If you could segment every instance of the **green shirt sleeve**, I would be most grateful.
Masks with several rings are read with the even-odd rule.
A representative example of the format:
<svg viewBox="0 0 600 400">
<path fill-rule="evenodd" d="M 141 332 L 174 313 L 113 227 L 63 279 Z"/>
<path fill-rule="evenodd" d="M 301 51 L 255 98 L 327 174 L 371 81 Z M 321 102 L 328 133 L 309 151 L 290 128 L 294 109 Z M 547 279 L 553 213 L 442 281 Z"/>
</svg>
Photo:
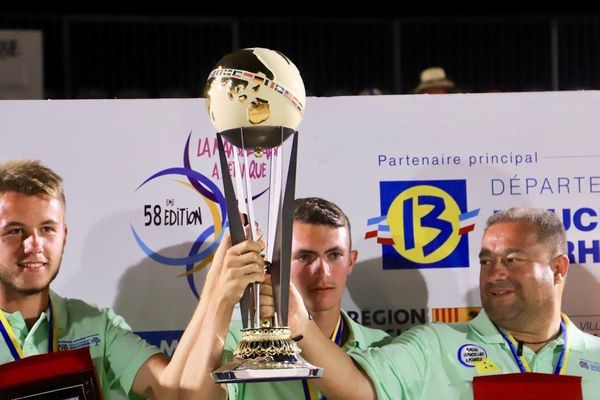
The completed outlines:
<svg viewBox="0 0 600 400">
<path fill-rule="evenodd" d="M 349 354 L 368 376 L 373 383 L 377 393 L 377 398 L 395 400 L 421 398 L 426 383 L 430 376 L 430 361 L 438 340 L 436 334 L 425 326 L 420 326 L 412 329 L 395 338 L 391 343 L 381 347 L 370 347 L 360 351 L 354 351 Z"/>
<path fill-rule="evenodd" d="M 234 357 L 233 353 L 241 339 L 241 332 L 242 326 L 241 321 L 236 321 L 231 322 L 225 341 L 222 358 L 222 364 L 232 361 Z M 242 385 L 240 384 L 227 384 L 228 399 L 232 400 L 241 398 L 240 390 Z"/>
<path fill-rule="evenodd" d="M 130 393 L 132 385 L 136 375 L 145 362 L 153 355 L 160 353 L 159 349 L 149 344 L 132 332 L 129 326 L 122 317 L 118 316 L 111 310 L 106 310 L 106 314 L 107 320 L 105 338 L 106 342 L 105 353 L 105 365 L 106 373 L 111 389 L 119 391 L 124 394 L 130 395 L 130 398 L 138 398 Z"/>
</svg>

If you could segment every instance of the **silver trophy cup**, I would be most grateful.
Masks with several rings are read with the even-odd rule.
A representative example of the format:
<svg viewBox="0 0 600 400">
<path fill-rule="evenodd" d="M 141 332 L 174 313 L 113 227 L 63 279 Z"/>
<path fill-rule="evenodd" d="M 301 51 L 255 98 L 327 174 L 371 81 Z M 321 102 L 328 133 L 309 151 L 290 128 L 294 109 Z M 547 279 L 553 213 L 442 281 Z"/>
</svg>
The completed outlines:
<svg viewBox="0 0 600 400">
<path fill-rule="evenodd" d="M 232 242 L 236 244 L 246 239 L 240 212 L 248 216 L 251 239 L 257 240 L 256 226 L 261 214 L 255 207 L 260 196 L 263 204 L 268 193 L 267 210 L 261 210 L 266 221 L 261 220 L 260 226 L 266 229 L 265 263 L 272 279 L 275 313 L 273 318 L 260 320 L 259 312 L 260 286 L 255 283 L 247 287 L 240 302 L 240 308 L 243 327 L 242 339 L 234 353 L 236 359 L 211 373 L 215 382 L 226 383 L 272 381 L 322 377 L 323 370 L 308 363 L 300 355 L 300 350 L 287 329 L 293 216 L 298 140 L 297 127 L 303 117 L 305 98 L 304 87 L 298 70 L 290 60 L 279 52 L 260 48 L 251 48 L 228 54 L 220 60 L 208 78 L 207 94 L 210 119 L 216 128 L 221 170 Z M 262 159 L 261 164 L 266 166 L 264 173 L 269 176 L 268 190 L 257 194 L 250 175 L 251 157 Z"/>
</svg>

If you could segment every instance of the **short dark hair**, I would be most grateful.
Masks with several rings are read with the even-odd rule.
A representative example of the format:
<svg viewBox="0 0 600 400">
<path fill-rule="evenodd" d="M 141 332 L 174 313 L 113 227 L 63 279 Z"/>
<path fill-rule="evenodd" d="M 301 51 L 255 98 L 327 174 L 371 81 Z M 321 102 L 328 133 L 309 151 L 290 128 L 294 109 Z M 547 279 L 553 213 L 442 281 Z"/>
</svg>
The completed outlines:
<svg viewBox="0 0 600 400">
<path fill-rule="evenodd" d="M 514 207 L 507 209 L 498 211 L 491 215 L 487 221 L 486 230 L 491 226 L 498 223 L 514 221 L 528 223 L 536 227 L 538 234 L 538 242 L 546 244 L 551 251 L 565 254 L 567 251 L 567 246 L 566 233 L 561 219 L 553 212 L 545 209 L 525 207 Z"/>
<path fill-rule="evenodd" d="M 29 196 L 46 195 L 60 200 L 64 207 L 66 203 L 63 186 L 63 181 L 61 177 L 48 167 L 43 166 L 39 160 L 10 160 L 0 164 L 0 194 L 8 192 L 14 192 Z"/>
<path fill-rule="evenodd" d="M 346 214 L 334 203 L 319 197 L 297 198 L 294 203 L 294 221 L 317 225 L 324 225 L 336 228 L 347 228 L 351 247 L 351 227 L 350 222 Z"/>
</svg>

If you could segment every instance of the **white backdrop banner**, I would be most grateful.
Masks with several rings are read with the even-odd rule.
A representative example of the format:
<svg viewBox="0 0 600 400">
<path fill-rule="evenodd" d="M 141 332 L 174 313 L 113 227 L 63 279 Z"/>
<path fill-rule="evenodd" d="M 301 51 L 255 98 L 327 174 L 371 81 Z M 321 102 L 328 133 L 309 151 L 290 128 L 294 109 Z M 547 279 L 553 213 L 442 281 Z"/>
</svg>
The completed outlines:
<svg viewBox="0 0 600 400">
<path fill-rule="evenodd" d="M 551 93 L 508 93 L 430 96 L 369 96 L 308 99 L 305 118 L 299 128 L 299 155 L 296 197 L 319 196 L 335 201 L 351 217 L 354 247 L 359 251 L 359 261 L 348 283 L 342 305 L 361 323 L 398 333 L 415 324 L 436 320 L 449 322 L 470 319 L 480 305 L 478 286 L 478 253 L 485 220 L 495 210 L 521 204 L 552 209 L 562 218 L 567 229 L 571 266 L 563 308 L 582 329 L 595 334 L 600 333 L 600 244 L 599 240 L 600 156 L 600 92 L 555 92 Z M 211 255 L 222 233 L 226 217 L 214 128 L 210 124 L 203 99 L 154 100 L 0 101 L 1 159 L 37 158 L 64 176 L 67 199 L 68 243 L 61 272 L 52 287 L 64 296 L 82 298 L 97 305 L 111 307 L 126 318 L 133 328 L 171 354 L 198 300 Z M 268 189 L 268 153 L 258 157 L 251 153 L 247 172 L 260 192 Z"/>
</svg>

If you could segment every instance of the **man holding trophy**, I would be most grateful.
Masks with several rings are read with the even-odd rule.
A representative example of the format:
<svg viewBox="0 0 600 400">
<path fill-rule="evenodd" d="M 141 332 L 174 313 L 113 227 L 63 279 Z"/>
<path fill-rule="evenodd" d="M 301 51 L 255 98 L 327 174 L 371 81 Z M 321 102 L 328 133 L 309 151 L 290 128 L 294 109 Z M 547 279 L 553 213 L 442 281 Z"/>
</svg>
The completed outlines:
<svg viewBox="0 0 600 400">
<path fill-rule="evenodd" d="M 290 295 L 304 303 L 310 312 L 312 318 L 323 334 L 345 352 L 383 345 L 392 339 L 384 331 L 361 326 L 349 318 L 341 308 L 341 301 L 347 278 L 351 273 L 358 254 L 351 246 L 350 223 L 344 213 L 335 204 L 320 198 L 307 198 L 295 200 L 292 246 L 291 276 L 296 289 Z M 228 235 L 219 249 L 219 259 L 214 261 L 202 296 L 209 296 L 213 299 L 212 304 L 227 303 L 229 307 L 210 314 L 217 319 L 212 321 L 205 320 L 205 325 L 225 326 L 229 323 L 234 306 L 241 296 L 246 285 L 253 282 L 263 280 L 261 254 L 264 243 L 249 241 L 227 249 L 223 258 L 223 251 L 230 243 Z M 263 382 L 228 384 L 226 389 L 230 399 L 320 399 L 321 394 L 313 381 L 304 379 L 279 382 Z M 234 321 L 229 327 L 223 348 L 223 335 L 224 329 L 214 337 L 214 346 L 223 349 L 223 355 L 216 355 L 208 369 L 213 370 L 221 364 L 221 359 L 227 362 L 233 359 L 235 350 L 241 339 L 240 334 L 241 323 Z M 207 398 L 225 398 L 225 389 L 205 380 Z M 260 299 L 264 315 L 273 315 L 270 286 L 264 285 L 265 296 Z M 193 380 L 198 383 L 197 377 Z"/>
<path fill-rule="evenodd" d="M 304 381 L 321 375 L 322 371 L 299 358 L 293 343 L 286 347 L 290 339 L 298 343 L 304 357 L 325 370 L 322 378 L 313 381 L 328 399 L 432 399 L 441 396 L 472 398 L 489 376 L 499 378 L 501 389 L 516 388 L 506 399 L 524 388 L 538 387 L 550 377 L 554 394 L 568 392 L 563 398 L 577 399 L 598 394 L 599 339 L 582 332 L 560 311 L 563 291 L 569 264 L 564 227 L 558 217 L 550 211 L 522 208 L 501 211 L 490 218 L 482 240 L 480 284 L 483 311 L 469 324 L 428 324 L 411 329 L 385 346 L 345 352 L 337 340 L 338 333 L 342 343 L 346 333 L 338 328 L 345 319 L 338 305 L 322 315 L 315 307 L 316 299 L 337 286 L 324 279 L 313 286 L 303 279 L 300 264 L 318 258 L 317 265 L 332 261 L 320 245 L 329 241 L 322 238 L 315 247 L 306 244 L 320 236 L 318 223 L 311 232 L 301 221 L 294 223 L 294 245 L 290 246 L 291 209 L 295 168 L 296 129 L 304 102 L 304 91 L 299 90 L 297 69 L 293 74 L 297 79 L 286 80 L 289 74 L 278 74 L 276 66 L 294 65 L 283 56 L 279 59 L 264 49 L 247 49 L 223 58 L 209 79 L 209 114 L 221 136 L 240 148 L 245 158 L 249 149 L 258 152 L 281 145 L 289 135 L 294 137 L 284 197 L 274 197 L 269 202 L 278 221 L 269 221 L 266 248 L 255 230 L 252 190 L 238 182 L 237 197 L 224 178 L 229 169 L 221 149 L 221 158 L 231 231 L 234 245 L 227 250 L 228 242 L 224 242 L 211 272 L 220 277 L 223 287 L 217 287 L 209 281 L 207 294 L 213 298 L 214 308 L 209 306 L 207 325 L 218 327 L 209 343 L 214 352 L 213 361 L 204 367 L 210 369 L 219 364 L 227 324 L 237 299 L 242 298 L 242 339 L 233 332 L 227 340 L 226 359 L 236 341 L 240 343 L 233 353 L 237 360 L 214 371 L 213 378 L 218 382 L 244 384 L 230 389 L 233 398 L 292 398 L 291 382 L 272 382 L 300 378 Z M 266 315 L 275 314 L 282 322 L 287 335 L 255 334 L 256 329 L 271 327 L 261 319 L 259 309 Z M 273 276 L 273 293 L 255 283 L 250 291 L 244 289 L 248 283 L 265 281 L 262 270 L 264 264 Z M 350 246 L 344 245 L 346 273 L 350 272 L 355 259 Z M 211 398 L 224 397 L 227 389 L 206 383 Z M 246 241 L 238 213 L 247 210 L 250 217 Z M 296 392 L 296 397 L 309 399 L 322 395 L 309 389 Z M 288 298 L 289 269 L 304 298 L 293 287 Z M 269 186 L 270 196 L 277 196 L 282 189 L 274 183 Z M 483 390 L 487 400 L 502 390 Z M 287 117 L 268 122 L 271 115 L 280 116 L 287 113 Z M 280 165 L 272 175 L 283 177 Z M 337 322 L 321 317 L 328 314 L 337 318 Z M 203 372 L 199 369 L 191 378 L 196 378 Z M 297 364 L 300 373 L 291 373 Z"/>
<path fill-rule="evenodd" d="M 34 357 L 49 357 L 70 349 L 82 349 L 88 342 L 90 363 L 92 362 L 104 400 L 109 400 L 112 389 L 124 395 L 165 400 L 180 398 L 179 389 L 182 373 L 191 369 L 187 364 L 200 365 L 211 354 L 195 341 L 205 340 L 203 322 L 208 299 L 202 298 L 171 359 L 133 333 L 123 318 L 108 309 L 101 309 L 77 299 L 64 298 L 50 289 L 50 285 L 59 272 L 67 240 L 66 203 L 61 176 L 34 160 L 13 160 L 0 164 L 0 362 L 4 368 L 30 361 Z M 18 398 L 33 397 L 33 388 L 15 388 L 0 390 L 0 398 L 19 390 Z M 60 382 L 46 382 L 39 392 L 47 393 L 51 384 L 66 390 L 65 377 L 59 377 Z M 199 399 L 199 392 L 188 392 L 189 396 Z M 206 368 L 203 375 L 209 376 Z M 211 333 L 210 326 L 205 332 Z"/>
<path fill-rule="evenodd" d="M 322 369 L 304 362 L 295 341 L 302 339 L 291 336 L 286 324 L 291 275 L 320 328 L 337 345 L 347 350 L 369 346 L 385 340 L 387 336 L 384 332 L 362 327 L 350 320 L 340 307 L 347 276 L 351 273 L 358 253 L 351 248 L 350 224 L 345 214 L 333 203 L 317 198 L 294 200 L 296 160 L 298 134 L 295 130 L 303 117 L 305 97 L 303 84 L 297 69 L 289 59 L 280 53 L 268 49 L 254 48 L 237 51 L 222 58 L 209 77 L 207 88 L 209 115 L 218 132 L 223 183 L 227 202 L 231 235 L 224 238 L 214 259 L 202 296 L 211 299 L 203 326 L 213 326 L 214 330 L 205 347 L 213 351 L 212 362 L 184 373 L 183 390 L 201 390 L 207 398 L 224 398 L 227 389 L 200 378 L 203 367 L 213 371 L 224 359 L 227 363 L 212 373 L 212 378 L 219 383 L 227 383 L 230 398 L 321 398 L 311 379 L 322 376 Z M 265 233 L 257 229 L 256 204 L 261 200 L 254 196 L 249 177 L 243 177 L 242 164 L 247 172 L 248 155 L 260 156 L 270 150 L 270 177 L 268 207 L 265 224 L 259 224 Z M 227 337 L 223 357 L 224 340 L 234 307 L 239 299 L 243 329 L 233 324 Z M 223 138 L 235 147 L 233 161 L 229 163 L 224 152 Z M 265 279 L 264 268 L 268 271 L 267 280 L 272 285 L 258 286 Z M 236 182 L 234 186 L 230 172 L 233 168 Z M 241 222 L 240 213 L 249 220 Z M 291 295 L 301 296 L 294 290 Z"/>
<path fill-rule="evenodd" d="M 312 318 L 323 334 L 344 351 L 358 350 L 382 345 L 392 339 L 384 331 L 365 327 L 353 321 L 341 308 L 342 296 L 346 286 L 346 279 L 351 273 L 358 255 L 357 251 L 352 249 L 350 223 L 343 211 L 333 203 L 321 198 L 304 198 L 295 200 L 292 246 L 291 278 L 296 289 L 292 294 L 305 304 Z M 321 394 L 312 380 L 269 382 L 228 385 L 229 399 L 321 399 Z M 229 330 L 224 351 L 226 360 L 230 360 L 240 339 L 239 324 L 233 323 Z M 265 307 L 269 304 L 268 297 L 264 297 Z M 269 285 L 263 289 L 268 292 Z"/>
<path fill-rule="evenodd" d="M 553 211 L 522 207 L 498 211 L 488 219 L 479 254 L 480 264 L 480 291 L 483 309 L 475 319 L 467 323 L 447 324 L 434 323 L 414 327 L 384 346 L 345 354 L 327 340 L 299 301 L 290 301 L 290 326 L 293 333 L 304 337 L 299 343 L 307 359 L 327 368 L 335 368 L 337 373 L 324 376 L 318 383 L 328 399 L 434 399 L 441 395 L 447 398 L 478 399 L 478 393 L 486 399 L 508 398 L 581 399 L 596 398 L 600 387 L 600 375 L 592 366 L 600 365 L 600 339 L 582 331 L 561 311 L 562 297 L 569 266 L 565 228 L 560 218 Z"/>
</svg>

